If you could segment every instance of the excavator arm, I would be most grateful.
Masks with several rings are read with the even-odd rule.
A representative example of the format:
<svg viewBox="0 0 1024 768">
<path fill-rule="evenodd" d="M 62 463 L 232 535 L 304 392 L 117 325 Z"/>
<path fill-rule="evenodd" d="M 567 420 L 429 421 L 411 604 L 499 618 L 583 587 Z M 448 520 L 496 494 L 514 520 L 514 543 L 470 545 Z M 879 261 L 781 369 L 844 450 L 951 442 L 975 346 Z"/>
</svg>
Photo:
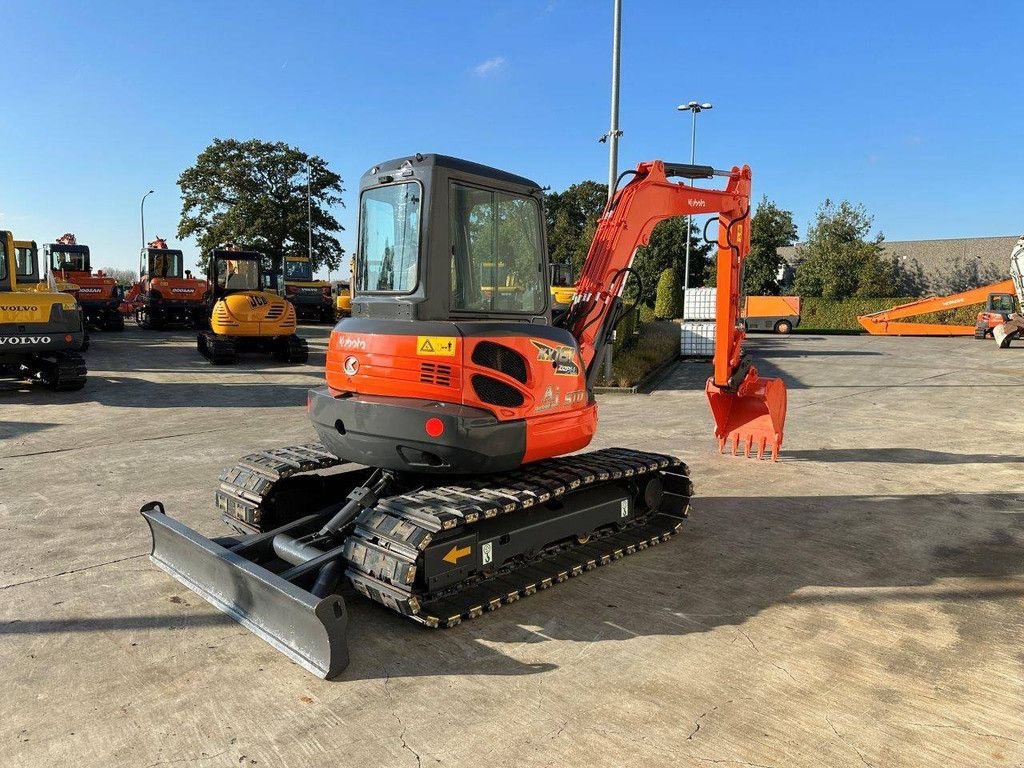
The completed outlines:
<svg viewBox="0 0 1024 768">
<path fill-rule="evenodd" d="M 622 312 L 622 294 L 637 248 L 646 245 L 657 223 L 675 216 L 719 214 L 718 238 L 716 336 L 713 374 L 707 384 L 707 393 L 715 420 L 720 449 L 731 441 L 734 454 L 741 445 L 749 456 L 755 449 L 760 457 L 770 445 L 775 459 L 781 446 L 786 405 L 785 387 L 780 379 L 759 379 L 756 369 L 742 357 L 743 332 L 740 320 L 740 299 L 742 291 L 742 266 L 750 245 L 749 221 L 751 178 L 749 166 L 720 172 L 708 166 L 682 165 L 654 161 L 639 163 L 631 181 L 616 192 L 601 218 L 580 276 L 576 296 L 563 322 L 578 341 L 589 385 L 593 384 L 602 355 Z M 725 190 L 706 189 L 668 179 L 675 177 L 689 179 L 727 177 Z"/>
<path fill-rule="evenodd" d="M 1013 280 L 1005 280 L 996 283 L 945 296 L 929 297 L 858 317 L 858 321 L 864 329 L 873 335 L 937 335 L 941 336 L 970 335 L 975 334 L 975 326 L 969 326 L 914 322 L 898 322 L 909 317 L 952 309 L 963 306 L 985 303 L 991 294 L 1012 294 L 1014 290 Z"/>
</svg>

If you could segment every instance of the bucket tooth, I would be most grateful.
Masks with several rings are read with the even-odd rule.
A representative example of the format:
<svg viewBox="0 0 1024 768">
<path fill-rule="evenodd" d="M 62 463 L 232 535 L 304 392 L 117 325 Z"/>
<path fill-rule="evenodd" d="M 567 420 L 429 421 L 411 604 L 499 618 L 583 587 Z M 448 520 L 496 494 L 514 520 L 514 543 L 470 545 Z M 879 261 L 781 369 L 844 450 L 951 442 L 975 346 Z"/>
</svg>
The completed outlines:
<svg viewBox="0 0 1024 768">
<path fill-rule="evenodd" d="M 787 395 L 784 383 L 781 379 L 759 377 L 752 366 L 741 384 L 734 390 L 717 386 L 709 379 L 706 386 L 706 392 L 716 424 L 715 433 L 722 453 L 727 443 L 731 443 L 733 456 L 739 454 L 742 444 L 744 457 L 764 458 L 770 446 L 772 462 L 777 461 L 782 442 L 787 403 Z"/>
<path fill-rule="evenodd" d="M 151 561 L 171 576 L 307 670 L 322 678 L 331 678 L 341 673 L 350 663 L 346 635 L 348 616 L 343 598 L 336 594 L 320 598 L 233 550 L 245 546 L 236 539 L 211 540 L 166 515 L 160 502 L 151 502 L 140 509 L 152 535 Z"/>
</svg>

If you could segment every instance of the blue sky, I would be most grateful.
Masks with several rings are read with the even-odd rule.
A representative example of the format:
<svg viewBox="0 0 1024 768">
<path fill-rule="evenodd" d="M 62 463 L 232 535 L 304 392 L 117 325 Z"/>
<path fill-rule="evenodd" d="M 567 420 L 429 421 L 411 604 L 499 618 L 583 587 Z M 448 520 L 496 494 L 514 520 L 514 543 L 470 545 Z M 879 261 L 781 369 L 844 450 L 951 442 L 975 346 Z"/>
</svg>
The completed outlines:
<svg viewBox="0 0 1024 768">
<path fill-rule="evenodd" d="M 92 247 L 95 267 L 137 264 L 140 196 L 155 188 L 146 205 L 147 233 L 174 237 L 180 209 L 176 179 L 213 137 L 280 139 L 326 158 L 347 182 L 344 245 L 355 245 L 355 192 L 360 174 L 377 161 L 418 151 L 449 153 L 508 169 L 558 189 L 584 178 L 607 178 L 607 149 L 595 141 L 608 127 L 611 0 L 518 0 L 506 2 L 228 2 L 4 2 L 4 64 L 0 76 L 6 107 L 0 121 L 0 226 L 44 243 L 69 230 Z M 1021 173 L 1024 163 L 1024 59 L 1020 43 L 1024 4 L 1017 2 L 712 3 L 624 0 L 623 25 L 620 170 L 646 158 L 689 159 L 689 116 L 674 111 L 680 101 L 712 101 L 715 109 L 699 116 L 697 160 L 721 167 L 748 162 L 754 170 L 755 192 L 793 211 L 802 232 L 825 197 L 864 203 L 889 240 L 1015 234 L 1023 231 Z M 187 264 L 197 255 L 194 243 L 184 243 Z"/>
</svg>

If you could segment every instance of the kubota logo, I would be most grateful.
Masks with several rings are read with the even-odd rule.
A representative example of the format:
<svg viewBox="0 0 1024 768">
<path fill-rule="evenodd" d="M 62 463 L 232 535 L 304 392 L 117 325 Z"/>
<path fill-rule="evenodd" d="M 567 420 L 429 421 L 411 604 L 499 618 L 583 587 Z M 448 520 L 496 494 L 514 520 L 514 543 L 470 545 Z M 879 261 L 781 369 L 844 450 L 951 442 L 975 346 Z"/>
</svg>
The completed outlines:
<svg viewBox="0 0 1024 768">
<path fill-rule="evenodd" d="M 25 337 L 13 336 L 11 337 L 0 337 L 0 346 L 9 345 L 24 345 L 47 344 L 51 342 L 51 337 L 47 336 L 29 336 Z"/>
<path fill-rule="evenodd" d="M 360 338 L 354 338 L 339 336 L 337 343 L 337 347 L 341 349 L 350 349 L 365 350 L 367 346 L 365 340 Z"/>
<path fill-rule="evenodd" d="M 707 204 L 706 200 L 690 198 L 687 201 L 690 206 L 697 208 L 706 208 Z"/>
</svg>

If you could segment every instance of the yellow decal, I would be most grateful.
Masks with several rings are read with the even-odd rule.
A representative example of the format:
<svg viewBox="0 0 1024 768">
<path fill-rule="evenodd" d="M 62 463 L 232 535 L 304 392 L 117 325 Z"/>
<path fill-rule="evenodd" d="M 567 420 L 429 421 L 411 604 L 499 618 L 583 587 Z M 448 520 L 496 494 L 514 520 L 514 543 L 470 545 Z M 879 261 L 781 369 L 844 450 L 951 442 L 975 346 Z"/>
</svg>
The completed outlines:
<svg viewBox="0 0 1024 768">
<path fill-rule="evenodd" d="M 429 355 L 455 357 L 456 337 L 451 337 L 417 336 L 417 355 Z"/>
<path fill-rule="evenodd" d="M 460 549 L 456 544 L 442 559 L 444 561 L 454 565 L 462 558 L 471 554 L 472 548 L 468 546 Z"/>
</svg>

